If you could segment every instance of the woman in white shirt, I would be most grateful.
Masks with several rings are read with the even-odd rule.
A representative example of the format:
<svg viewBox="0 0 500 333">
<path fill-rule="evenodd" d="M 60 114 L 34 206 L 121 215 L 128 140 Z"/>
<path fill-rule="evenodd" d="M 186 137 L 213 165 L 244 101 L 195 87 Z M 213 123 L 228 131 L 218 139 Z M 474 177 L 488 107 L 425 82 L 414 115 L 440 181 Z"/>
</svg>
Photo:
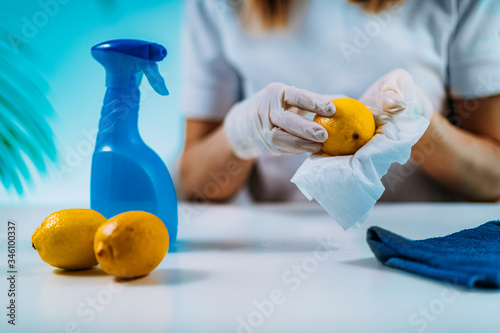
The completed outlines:
<svg viewBox="0 0 500 333">
<path fill-rule="evenodd" d="M 186 116 L 186 138 L 180 166 L 179 189 L 185 199 L 222 200 L 229 199 L 247 185 L 252 197 L 259 201 L 305 200 L 290 179 L 308 153 L 318 151 L 327 134 L 313 122 L 301 116 L 300 110 L 329 114 L 334 110 L 329 100 L 333 94 L 359 99 L 371 84 L 394 69 L 402 68 L 424 93 L 422 99 L 431 102 L 429 129 L 412 150 L 412 158 L 405 166 L 393 165 L 383 180 L 386 187 L 382 200 L 424 201 L 451 200 L 499 201 L 500 194 L 500 0 L 356 0 L 334 1 L 312 0 L 187 0 L 186 12 L 184 67 L 185 75 L 182 110 Z"/>
</svg>

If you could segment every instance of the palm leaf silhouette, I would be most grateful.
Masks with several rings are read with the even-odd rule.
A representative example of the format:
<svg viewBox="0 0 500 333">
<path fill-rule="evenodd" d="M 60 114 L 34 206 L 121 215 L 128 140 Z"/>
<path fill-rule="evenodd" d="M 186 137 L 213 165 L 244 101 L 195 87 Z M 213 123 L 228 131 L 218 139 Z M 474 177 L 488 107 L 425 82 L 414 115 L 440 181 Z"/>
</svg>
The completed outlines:
<svg viewBox="0 0 500 333">
<path fill-rule="evenodd" d="M 46 97 L 49 86 L 43 77 L 30 60 L 26 52 L 22 53 L 13 41 L 17 35 L 9 29 L 10 22 L 5 15 L 1 15 L 0 26 L 0 183 L 10 192 L 14 191 L 19 195 L 23 193 L 26 187 L 32 183 L 32 172 L 31 163 L 39 173 L 46 173 L 48 164 L 56 158 L 56 149 L 53 138 L 53 132 L 46 119 L 50 115 L 54 113 L 53 107 Z M 2 11 L 6 12 L 5 6 Z"/>
</svg>

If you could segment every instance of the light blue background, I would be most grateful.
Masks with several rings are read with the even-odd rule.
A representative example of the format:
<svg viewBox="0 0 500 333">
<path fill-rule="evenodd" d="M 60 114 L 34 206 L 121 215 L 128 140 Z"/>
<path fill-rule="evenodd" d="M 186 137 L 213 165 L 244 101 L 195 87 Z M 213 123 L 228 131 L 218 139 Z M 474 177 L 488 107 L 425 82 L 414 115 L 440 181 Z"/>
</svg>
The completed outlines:
<svg viewBox="0 0 500 333">
<path fill-rule="evenodd" d="M 53 204 L 88 208 L 91 158 L 104 91 L 104 69 L 90 56 L 90 48 L 97 43 L 110 39 L 125 38 L 141 39 L 160 43 L 168 49 L 168 57 L 158 65 L 171 94 L 166 97 L 158 96 L 144 79 L 141 89 L 142 95 L 139 128 L 145 142 L 161 156 L 171 171 L 181 151 L 183 132 L 183 124 L 179 109 L 180 81 L 180 49 L 182 1 L 172 0 L 151 0 L 147 1 L 125 0 L 91 0 L 87 1 L 65 0 L 63 4 L 53 0 L 29 1 L 14 1 L 1 5 L 2 15 L 9 18 L 8 28 L 17 35 L 30 37 L 19 47 L 36 51 L 35 66 L 52 87 L 47 97 L 57 113 L 48 120 L 54 132 L 60 158 L 47 176 L 35 177 L 35 183 L 21 199 L 13 192 L 6 192 L 0 185 L 0 204 L 15 205 L 40 205 Z M 26 21 L 33 22 L 43 16 L 50 18 L 34 30 L 29 30 Z M 53 5 L 48 11 L 41 3 Z"/>
</svg>

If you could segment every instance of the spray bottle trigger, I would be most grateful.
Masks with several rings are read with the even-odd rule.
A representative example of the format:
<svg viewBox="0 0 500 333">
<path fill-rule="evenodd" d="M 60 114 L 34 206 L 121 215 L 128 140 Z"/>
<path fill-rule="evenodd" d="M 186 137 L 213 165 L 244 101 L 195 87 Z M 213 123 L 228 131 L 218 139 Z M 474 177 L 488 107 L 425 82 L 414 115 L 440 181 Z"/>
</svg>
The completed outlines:
<svg viewBox="0 0 500 333">
<path fill-rule="evenodd" d="M 145 75 L 153 89 L 159 94 L 163 96 L 169 95 L 169 92 L 165 84 L 165 82 L 159 71 L 157 63 L 153 61 L 144 61 L 140 66 Z"/>
</svg>

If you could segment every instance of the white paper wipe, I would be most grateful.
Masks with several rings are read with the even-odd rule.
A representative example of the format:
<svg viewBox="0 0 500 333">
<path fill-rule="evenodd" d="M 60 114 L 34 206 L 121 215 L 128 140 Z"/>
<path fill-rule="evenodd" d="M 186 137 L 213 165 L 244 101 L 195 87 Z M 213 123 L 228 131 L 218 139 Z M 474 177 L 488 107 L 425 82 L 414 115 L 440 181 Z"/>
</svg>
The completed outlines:
<svg viewBox="0 0 500 333">
<path fill-rule="evenodd" d="M 384 187 L 380 179 L 384 176 L 392 163 L 397 162 L 401 164 L 406 163 L 410 156 L 411 148 L 421 137 L 429 125 L 429 120 L 422 116 L 407 111 L 390 117 L 384 116 L 377 120 L 377 130 L 375 136 L 353 155 L 334 157 L 325 154 L 319 155 L 311 155 L 299 168 L 291 180 L 309 200 L 315 199 L 345 230 L 364 222 L 373 207 L 384 191 Z"/>
</svg>

